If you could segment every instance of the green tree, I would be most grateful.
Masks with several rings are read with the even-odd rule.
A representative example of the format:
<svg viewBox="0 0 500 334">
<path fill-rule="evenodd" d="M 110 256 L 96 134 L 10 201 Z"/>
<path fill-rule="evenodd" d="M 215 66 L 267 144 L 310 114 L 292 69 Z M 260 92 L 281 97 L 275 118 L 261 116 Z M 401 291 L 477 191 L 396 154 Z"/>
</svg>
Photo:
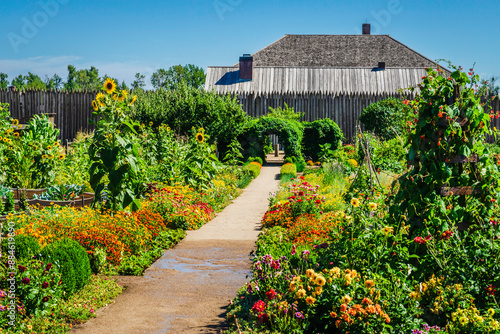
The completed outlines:
<svg viewBox="0 0 500 334">
<path fill-rule="evenodd" d="M 134 90 L 142 89 L 146 86 L 145 81 L 145 76 L 139 73 L 136 73 L 134 82 L 131 84 L 131 88 Z"/>
<path fill-rule="evenodd" d="M 45 82 L 46 88 L 49 90 L 53 90 L 58 89 L 62 87 L 62 78 L 56 74 L 54 74 L 52 78 L 50 78 L 47 76 L 46 75 Z"/>
<path fill-rule="evenodd" d="M 12 85 L 16 87 L 18 90 L 22 90 L 25 89 L 26 85 L 26 80 L 24 76 L 23 75 L 19 75 L 12 80 Z"/>
<path fill-rule="evenodd" d="M 67 81 L 64 85 L 64 89 L 67 90 L 72 90 L 77 89 L 77 82 L 76 84 L 77 78 L 77 72 L 76 68 L 72 65 L 68 65 L 68 77 Z"/>
<path fill-rule="evenodd" d="M 496 76 L 496 77 L 492 75 L 490 78 L 481 80 L 481 91 L 488 95 L 492 96 L 499 95 L 500 93 L 500 86 L 496 85 L 498 79 L 500 79 L 500 76 Z"/>
<path fill-rule="evenodd" d="M 4 73 L 0 73 L 0 88 L 4 89 L 8 88 L 9 82 L 7 79 L 8 77 L 8 75 Z"/>
<path fill-rule="evenodd" d="M 99 79 L 99 70 L 93 66 L 89 69 L 78 70 L 72 65 L 68 65 L 68 77 L 67 81 L 64 85 L 64 89 L 69 90 L 81 89 L 90 90 L 99 90 L 102 84 L 107 76 Z"/>
<path fill-rule="evenodd" d="M 151 82 L 156 89 L 162 88 L 171 90 L 177 88 L 182 82 L 186 83 L 188 87 L 192 87 L 198 89 L 204 88 L 205 79 L 206 75 L 203 69 L 191 64 L 189 64 L 184 66 L 180 65 L 176 65 L 169 68 L 168 70 L 160 69 L 152 75 Z"/>
<path fill-rule="evenodd" d="M 37 75 L 33 73 L 30 72 L 29 71 L 27 76 L 25 76 L 26 82 L 26 87 L 24 88 L 31 89 L 44 89 L 47 87 L 46 86 L 42 79 Z"/>
</svg>

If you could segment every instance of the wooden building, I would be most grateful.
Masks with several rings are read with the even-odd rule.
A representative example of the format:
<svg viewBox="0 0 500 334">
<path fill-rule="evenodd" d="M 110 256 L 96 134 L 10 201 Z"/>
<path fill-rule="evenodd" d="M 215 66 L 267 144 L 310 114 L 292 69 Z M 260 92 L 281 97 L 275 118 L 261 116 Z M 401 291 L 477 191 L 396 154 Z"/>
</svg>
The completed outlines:
<svg viewBox="0 0 500 334">
<path fill-rule="evenodd" d="M 299 112 L 305 112 L 303 120 L 310 121 L 321 118 L 329 118 L 335 121 L 341 128 L 347 141 L 352 140 L 359 115 L 365 107 L 372 103 L 388 97 L 400 97 L 399 89 L 418 85 L 427 73 L 425 68 L 430 67 L 437 68 L 436 63 L 387 35 L 370 35 L 370 24 L 363 24 L 363 35 L 287 35 L 252 55 L 244 55 L 238 64 L 231 66 L 208 66 L 205 86 L 206 90 L 237 97 L 247 113 L 252 116 L 266 115 L 270 107 L 284 107 L 285 103 Z"/>
</svg>

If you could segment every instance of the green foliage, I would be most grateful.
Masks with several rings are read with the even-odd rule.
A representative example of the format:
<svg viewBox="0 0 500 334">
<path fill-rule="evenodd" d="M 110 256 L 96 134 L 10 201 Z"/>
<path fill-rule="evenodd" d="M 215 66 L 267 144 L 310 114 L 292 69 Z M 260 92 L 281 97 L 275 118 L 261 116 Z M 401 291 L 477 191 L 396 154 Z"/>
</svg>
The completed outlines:
<svg viewBox="0 0 500 334">
<path fill-rule="evenodd" d="M 15 202 L 14 195 L 13 193 L 9 191 L 6 195 L 6 203 L 5 201 L 3 212 L 4 214 L 11 213 L 15 212 Z"/>
<path fill-rule="evenodd" d="M 231 143 L 231 144 L 228 145 L 228 149 L 224 158 L 224 162 L 230 165 L 237 165 L 242 161 L 240 160 L 244 158 L 242 152 L 241 154 L 242 148 L 241 144 L 236 140 L 238 139 L 233 139 Z"/>
<path fill-rule="evenodd" d="M 263 163 L 263 161 L 261 157 L 249 157 L 247 160 L 247 162 L 255 162 L 253 161 L 257 162 L 262 165 Z"/>
<path fill-rule="evenodd" d="M 92 190 L 89 183 L 90 177 L 89 171 L 91 166 L 91 161 L 88 154 L 92 139 L 93 134 L 90 133 L 78 132 L 75 139 L 68 148 L 68 151 L 64 159 L 60 160 L 56 167 L 57 170 L 56 183 L 61 184 L 74 184 L 85 185 L 84 189 L 88 191 Z"/>
<path fill-rule="evenodd" d="M 320 159 L 320 153 L 323 147 L 328 144 L 330 150 L 335 151 L 341 143 L 343 136 L 341 129 L 333 120 L 326 118 L 325 119 L 321 119 L 311 122 L 304 122 L 304 134 L 302 143 L 304 155 L 309 156 L 315 161 Z"/>
<path fill-rule="evenodd" d="M 214 92 L 208 92 L 188 86 L 186 83 L 182 83 L 173 90 L 160 90 L 152 92 L 138 92 L 138 101 L 130 114 L 133 120 L 156 127 L 162 124 L 168 124 L 174 132 L 182 136 L 189 136 L 193 127 L 197 129 L 203 127 L 206 133 L 210 135 L 210 143 L 217 143 L 220 152 L 224 157 L 227 146 L 242 133 L 246 126 L 248 118 L 236 99 L 228 96 L 220 96 Z"/>
<path fill-rule="evenodd" d="M 385 140 L 386 140 L 396 137 L 397 135 L 406 137 L 407 131 L 407 123 L 413 115 L 410 107 L 402 101 L 394 98 L 389 98 L 370 105 L 364 109 L 359 118 L 366 131 L 373 131 L 378 136 Z"/>
<path fill-rule="evenodd" d="M 164 88 L 162 89 L 173 90 L 183 83 L 187 84 L 187 86 L 197 89 L 202 89 L 205 82 L 205 73 L 203 69 L 191 64 L 189 64 L 184 66 L 180 65 L 171 66 L 168 70 L 160 69 L 152 74 L 151 81 L 152 85 L 157 89 Z"/>
<path fill-rule="evenodd" d="M 289 156 L 302 157 L 301 145 L 303 134 L 302 124 L 296 121 L 272 117 L 264 116 L 260 118 L 252 120 L 244 133 L 239 139 L 245 151 L 244 155 L 247 156 L 260 157 L 264 160 L 266 158 L 264 148 L 269 135 L 274 134 L 278 136 L 280 141 L 285 147 L 285 157 Z"/>
<path fill-rule="evenodd" d="M 420 93 L 412 104 L 419 115 L 415 130 L 410 137 L 411 145 L 408 156 L 409 171 L 399 178 L 399 190 L 392 200 L 389 219 L 399 221 L 400 217 L 405 216 L 411 222 L 413 234 L 425 231 L 436 238 L 459 223 L 475 224 L 479 228 L 487 228 L 491 219 L 496 219 L 500 214 L 497 203 L 500 199 L 500 175 L 497 164 L 485 147 L 485 135 L 490 133 L 490 115 L 484 113 L 480 98 L 475 91 L 475 84 L 479 78 L 476 74 L 469 76 L 456 67 L 450 77 L 443 77 L 436 70 L 428 69 L 428 73 L 420 86 Z M 442 188 L 468 186 L 479 191 L 466 196 L 453 195 L 442 197 L 441 193 Z M 450 158 L 457 156 L 470 157 L 474 152 L 479 158 L 477 169 L 471 164 L 463 164 L 463 171 L 458 163 L 446 163 Z M 456 100 L 452 101 L 456 82 L 459 93 Z"/>
<path fill-rule="evenodd" d="M 261 167 L 259 164 L 250 162 L 252 163 L 250 163 L 242 167 L 242 169 L 245 173 L 246 171 L 250 172 L 253 178 L 257 178 L 260 174 Z"/>
<path fill-rule="evenodd" d="M 41 248 L 37 240 L 31 236 L 27 235 L 16 235 L 15 240 L 15 251 L 17 259 L 28 259 L 39 254 L 41 249 Z"/>
<path fill-rule="evenodd" d="M 63 84 L 65 90 L 79 90 L 83 89 L 92 91 L 99 90 L 104 81 L 105 78 L 99 78 L 99 70 L 93 66 L 89 69 L 84 69 L 78 70 L 72 65 L 68 65 L 68 75 L 67 82 Z"/>
<path fill-rule="evenodd" d="M 7 89 L 9 85 L 9 81 L 7 80 L 8 76 L 6 73 L 4 73 L 0 72 L 0 88 L 3 89 Z"/>
<path fill-rule="evenodd" d="M 288 163 L 283 165 L 282 166 L 280 172 L 282 178 L 287 176 L 288 175 L 292 177 L 296 177 L 297 172 L 297 168 L 295 164 Z"/>
<path fill-rule="evenodd" d="M 54 247 L 63 248 L 72 260 L 74 269 L 75 276 L 75 292 L 80 290 L 87 284 L 92 273 L 89 258 L 85 249 L 78 242 L 71 239 L 63 239 L 57 242 Z"/>
<path fill-rule="evenodd" d="M 279 107 L 275 109 L 271 107 L 269 107 L 270 112 L 267 115 L 267 117 L 271 117 L 276 118 L 293 121 L 297 121 L 298 122 L 303 117 L 305 113 L 303 112 L 295 112 L 293 107 L 289 107 L 285 102 L 285 106 L 284 110 L 280 105 Z"/>
<path fill-rule="evenodd" d="M 56 185 L 47 188 L 47 191 L 39 195 L 34 194 L 34 198 L 37 199 L 57 201 L 69 201 L 74 199 L 82 194 L 84 187 L 83 185 L 78 185 L 72 184 L 68 185 L 64 184 Z"/>
<path fill-rule="evenodd" d="M 284 163 L 282 164 L 293 163 L 293 161 L 292 157 L 287 157 L 284 159 Z"/>
<path fill-rule="evenodd" d="M 125 91 L 116 91 L 112 80 L 107 81 L 110 88 L 106 95 L 102 94 L 98 95 L 93 103 L 95 112 L 99 119 L 89 150 L 89 156 L 92 162 L 90 170 L 90 184 L 95 193 L 94 204 L 103 200 L 103 191 L 106 191 L 107 199 L 104 203 L 104 207 L 116 212 L 124 209 L 130 205 L 132 212 L 139 208 L 139 198 L 144 186 L 141 182 L 138 166 L 139 151 L 138 146 L 133 140 L 133 136 L 137 133 L 136 128 L 140 125 L 129 118 L 128 111 L 133 101 L 127 100 Z M 109 182 L 104 182 L 106 176 Z"/>
<path fill-rule="evenodd" d="M 76 286 L 77 284 L 76 279 L 76 275 L 75 264 L 73 260 L 66 250 L 64 244 L 53 243 L 44 247 L 41 252 L 41 257 L 45 263 L 49 263 L 54 266 L 61 275 L 61 286 L 63 293 L 63 298 L 67 299 L 75 292 L 77 291 Z"/>
</svg>

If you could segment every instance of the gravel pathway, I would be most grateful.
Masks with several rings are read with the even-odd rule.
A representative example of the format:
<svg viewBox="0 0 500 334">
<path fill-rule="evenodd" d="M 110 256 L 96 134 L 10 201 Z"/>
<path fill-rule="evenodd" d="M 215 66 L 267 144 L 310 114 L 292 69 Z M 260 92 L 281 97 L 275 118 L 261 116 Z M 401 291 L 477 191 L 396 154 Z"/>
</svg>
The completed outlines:
<svg viewBox="0 0 500 334">
<path fill-rule="evenodd" d="M 259 176 L 229 205 L 210 222 L 197 231 L 188 231 L 187 237 L 174 248 L 169 250 L 145 272 L 144 277 L 120 277 L 119 281 L 126 287 L 124 293 L 116 298 L 115 303 L 97 312 L 97 317 L 73 329 L 71 333 L 81 334 L 176 333 L 218 333 L 225 329 L 225 311 L 229 301 L 234 298 L 238 289 L 248 281 L 247 275 L 251 274 L 251 262 L 248 254 L 253 250 L 260 228 L 260 222 L 268 206 L 268 196 L 278 188 L 280 166 L 263 166 Z"/>
</svg>

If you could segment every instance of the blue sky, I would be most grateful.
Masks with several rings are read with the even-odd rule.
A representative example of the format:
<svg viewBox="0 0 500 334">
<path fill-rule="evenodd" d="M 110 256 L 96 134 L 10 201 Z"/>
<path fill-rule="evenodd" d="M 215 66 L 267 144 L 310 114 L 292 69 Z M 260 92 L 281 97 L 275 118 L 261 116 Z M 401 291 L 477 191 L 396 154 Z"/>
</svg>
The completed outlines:
<svg viewBox="0 0 500 334">
<path fill-rule="evenodd" d="M 432 60 L 444 58 L 467 69 L 476 63 L 476 72 L 483 76 L 500 76 L 500 39 L 498 35 L 498 22 L 500 18 L 500 0 L 477 1 L 411 0 L 338 1 L 258 0 L 184 0 L 180 1 L 156 0 L 133 1 L 61 0 L 2 0 L 0 6 L 0 72 L 8 73 L 10 81 L 19 74 L 35 73 L 43 77 L 57 73 L 66 81 L 68 64 L 80 69 L 95 66 L 100 70 L 100 75 L 107 74 L 130 83 L 137 71 L 149 77 L 155 70 L 178 64 L 193 64 L 205 68 L 212 65 L 234 65 L 242 53 L 254 53 L 287 34 L 360 34 L 362 22 L 372 23 L 372 34 L 388 34 Z"/>
</svg>

